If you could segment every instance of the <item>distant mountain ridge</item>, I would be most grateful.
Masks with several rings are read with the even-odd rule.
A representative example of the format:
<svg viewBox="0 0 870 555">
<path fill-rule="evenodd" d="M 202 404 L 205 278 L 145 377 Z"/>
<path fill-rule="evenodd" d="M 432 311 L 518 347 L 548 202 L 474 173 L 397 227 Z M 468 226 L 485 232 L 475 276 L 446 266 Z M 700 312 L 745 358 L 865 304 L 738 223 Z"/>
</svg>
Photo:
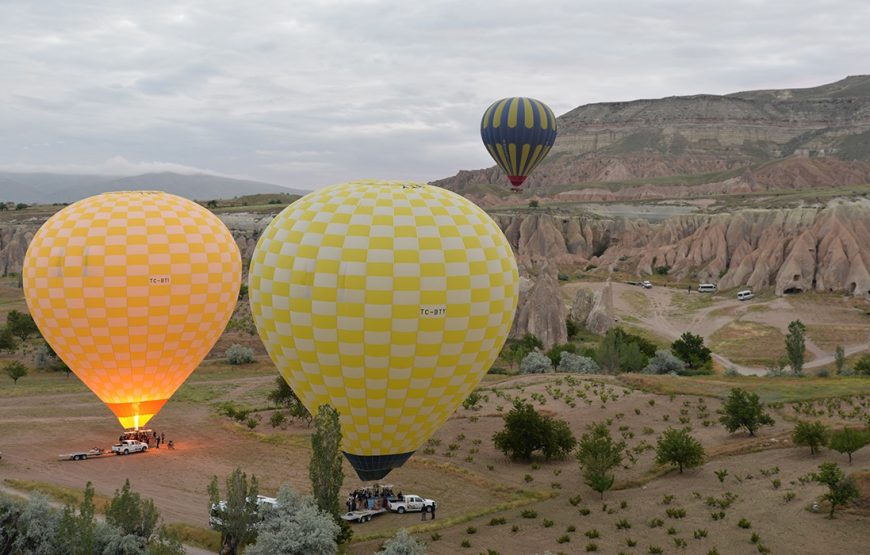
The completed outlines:
<svg viewBox="0 0 870 555">
<path fill-rule="evenodd" d="M 559 136 L 549 156 L 528 180 L 526 188 L 530 193 L 549 196 L 580 191 L 592 186 L 607 186 L 611 191 L 643 185 L 667 186 L 686 183 L 685 176 L 694 176 L 692 184 L 716 183 L 739 177 L 743 171 L 795 156 L 870 163 L 870 75 L 850 76 L 838 82 L 805 89 L 764 90 L 740 92 L 727 95 L 697 95 L 590 104 L 573 109 L 558 118 Z M 494 167 L 460 172 L 454 176 L 433 183 L 473 197 L 493 192 L 493 186 L 504 185 L 504 176 Z"/>
<path fill-rule="evenodd" d="M 136 176 L 120 176 L 0 172 L 0 201 L 35 203 L 73 202 L 103 192 L 123 190 L 159 190 L 194 200 L 206 200 L 233 197 L 257 193 L 282 193 L 303 195 L 308 192 L 263 182 L 230 178 L 206 174 L 181 174 L 169 172 L 143 174 Z"/>
</svg>

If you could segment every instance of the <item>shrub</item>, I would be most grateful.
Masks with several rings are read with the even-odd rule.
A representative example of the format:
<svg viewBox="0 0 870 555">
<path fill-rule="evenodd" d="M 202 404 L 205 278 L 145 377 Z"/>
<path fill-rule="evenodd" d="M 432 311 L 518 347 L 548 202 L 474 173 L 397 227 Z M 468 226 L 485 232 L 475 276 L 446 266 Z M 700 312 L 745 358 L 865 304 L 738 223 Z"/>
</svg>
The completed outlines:
<svg viewBox="0 0 870 555">
<path fill-rule="evenodd" d="M 531 519 L 537 518 L 538 514 L 537 512 L 531 509 L 526 509 L 521 512 L 521 516 L 522 518 Z"/>
<path fill-rule="evenodd" d="M 559 344 L 555 345 L 548 351 L 547 351 L 546 355 L 550 360 L 553 366 L 557 366 L 561 359 L 561 354 L 565 352 L 571 353 L 575 353 L 577 348 L 575 344 L 569 343 L 564 344 Z"/>
<path fill-rule="evenodd" d="M 477 531 L 476 527 L 470 526 L 466 529 L 467 534 L 471 535 L 476 533 Z"/>
<path fill-rule="evenodd" d="M 750 521 L 745 518 L 741 518 L 739 522 L 738 521 L 738 525 L 740 528 L 747 529 L 751 528 L 751 524 Z"/>
<path fill-rule="evenodd" d="M 598 530 L 593 528 L 594 529 L 588 530 L 583 534 L 588 538 L 591 539 L 596 539 L 600 537 L 600 532 L 599 534 Z"/>
<path fill-rule="evenodd" d="M 506 524 L 506 520 L 503 516 L 498 518 L 492 518 L 489 523 L 490 527 L 491 526 L 503 525 Z"/>
<path fill-rule="evenodd" d="M 865 354 L 856 362 L 853 368 L 854 373 L 858 375 L 870 375 L 870 354 Z"/>
<path fill-rule="evenodd" d="M 466 399 L 462 403 L 463 407 L 467 410 L 477 410 L 480 408 L 480 404 L 482 397 L 480 393 L 475 390 L 470 393 Z"/>
<path fill-rule="evenodd" d="M 554 525 L 554 521 L 548 519 L 544 519 L 542 522 L 543 527 L 548 528 L 552 527 Z"/>
<path fill-rule="evenodd" d="M 656 351 L 655 355 L 649 359 L 647 366 L 643 369 L 643 373 L 648 374 L 666 374 L 675 373 L 679 374 L 684 372 L 686 365 L 682 360 L 675 356 L 668 350 L 661 349 Z"/>
<path fill-rule="evenodd" d="M 546 373 L 553 372 L 553 366 L 551 360 L 545 355 L 538 351 L 531 351 L 522 360 L 520 364 L 520 372 L 524 374 Z"/>
<path fill-rule="evenodd" d="M 232 344 L 226 351 L 227 362 L 233 365 L 237 365 L 250 363 L 254 361 L 253 353 L 252 349 L 236 344 Z"/>
<path fill-rule="evenodd" d="M 276 428 L 285 424 L 287 419 L 285 414 L 279 411 L 275 411 L 270 417 L 270 423 L 273 428 Z"/>
<path fill-rule="evenodd" d="M 403 528 L 391 539 L 385 543 L 382 550 L 378 551 L 376 555 L 425 555 L 426 551 L 426 546 L 424 542 L 419 542 L 412 537 L 407 530 Z"/>
<path fill-rule="evenodd" d="M 589 374 L 600 373 L 600 368 L 594 359 L 566 351 L 560 352 L 559 369 L 562 372 Z"/>
</svg>

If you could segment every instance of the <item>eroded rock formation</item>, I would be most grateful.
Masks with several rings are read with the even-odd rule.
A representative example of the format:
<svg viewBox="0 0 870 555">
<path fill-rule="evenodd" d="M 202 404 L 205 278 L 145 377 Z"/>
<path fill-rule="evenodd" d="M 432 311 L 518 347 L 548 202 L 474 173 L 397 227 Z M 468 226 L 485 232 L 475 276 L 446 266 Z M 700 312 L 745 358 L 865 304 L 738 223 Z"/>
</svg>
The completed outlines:
<svg viewBox="0 0 870 555">
<path fill-rule="evenodd" d="M 516 314 L 510 334 L 511 338 L 518 338 L 528 333 L 533 334 L 541 340 L 545 349 L 567 341 L 567 330 L 566 325 L 567 309 L 561 295 L 555 269 L 544 260 L 539 273 L 530 288 L 520 291 L 520 297 Z"/>
<path fill-rule="evenodd" d="M 870 203 L 836 200 L 823 207 L 765 210 L 743 210 L 730 214 L 674 216 L 657 225 L 642 221 L 609 220 L 579 216 L 561 216 L 550 214 L 495 216 L 515 250 L 520 268 L 527 270 L 542 260 L 553 262 L 566 271 L 578 271 L 590 266 L 634 271 L 639 277 L 649 275 L 658 267 L 667 267 L 671 275 L 715 282 L 722 288 L 749 287 L 758 289 L 773 288 L 777 294 L 810 290 L 859 294 L 870 294 Z"/>
</svg>

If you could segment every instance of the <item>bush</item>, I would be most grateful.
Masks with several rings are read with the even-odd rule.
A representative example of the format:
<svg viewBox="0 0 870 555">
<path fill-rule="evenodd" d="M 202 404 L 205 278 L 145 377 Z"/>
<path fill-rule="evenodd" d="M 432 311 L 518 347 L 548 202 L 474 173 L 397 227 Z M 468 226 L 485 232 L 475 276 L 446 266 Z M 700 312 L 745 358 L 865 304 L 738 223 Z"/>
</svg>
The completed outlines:
<svg viewBox="0 0 870 555">
<path fill-rule="evenodd" d="M 250 363 L 254 361 L 253 353 L 252 349 L 236 344 L 234 344 L 226 350 L 226 356 L 229 363 L 233 365 L 237 365 Z"/>
<path fill-rule="evenodd" d="M 545 355 L 537 351 L 532 351 L 523 358 L 520 364 L 520 371 L 524 374 L 532 374 L 553 372 L 553 366 L 551 360 Z"/>
<path fill-rule="evenodd" d="M 661 349 L 656 351 L 655 355 L 649 359 L 647 366 L 643 369 L 643 373 L 648 374 L 668 374 L 673 373 L 680 374 L 684 372 L 686 365 L 682 360 L 675 356 L 668 350 Z"/>
<path fill-rule="evenodd" d="M 565 344 L 561 344 L 555 345 L 548 351 L 547 351 L 546 355 L 550 360 L 553 366 L 557 366 L 561 359 L 561 354 L 564 352 L 572 353 L 576 353 L 577 348 L 575 344 L 567 343 Z"/>
<path fill-rule="evenodd" d="M 284 413 L 279 411 L 275 411 L 270 417 L 270 423 L 273 428 L 281 427 L 285 424 L 287 419 Z"/>
<path fill-rule="evenodd" d="M 262 507 L 261 512 L 262 520 L 257 526 L 257 534 L 256 543 L 247 547 L 244 552 L 248 555 L 267 555 L 277 553 L 299 554 L 308 553 L 336 553 L 338 549 L 336 539 L 342 531 L 332 515 L 319 509 L 314 499 L 309 496 L 302 497 L 299 493 L 283 485 L 278 493 L 278 504 L 273 507 Z M 406 545 L 414 540 L 400 531 L 395 538 L 385 544 L 383 553 L 393 554 L 404 553 L 420 553 L 420 551 L 391 550 L 391 546 L 396 542 Z"/>
<path fill-rule="evenodd" d="M 475 390 L 470 393 L 466 399 L 462 403 L 463 407 L 467 410 L 476 410 L 480 408 L 480 401 L 482 400 L 482 396 Z"/>
<path fill-rule="evenodd" d="M 856 362 L 853 368 L 854 374 L 859 375 L 866 375 L 870 376 L 870 354 L 865 354 Z"/>
<path fill-rule="evenodd" d="M 560 352 L 559 371 L 572 373 L 593 374 L 597 373 L 601 370 L 595 360 L 589 357 L 579 355 L 566 351 Z"/>
</svg>

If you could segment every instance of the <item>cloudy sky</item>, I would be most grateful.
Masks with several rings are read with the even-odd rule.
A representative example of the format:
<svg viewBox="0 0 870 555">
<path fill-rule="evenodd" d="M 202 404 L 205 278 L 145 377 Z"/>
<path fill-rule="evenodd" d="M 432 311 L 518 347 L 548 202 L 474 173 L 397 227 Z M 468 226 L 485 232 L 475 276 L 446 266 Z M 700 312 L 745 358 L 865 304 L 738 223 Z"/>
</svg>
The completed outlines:
<svg viewBox="0 0 870 555">
<path fill-rule="evenodd" d="M 684 0 L 657 1 L 295 0 L 222 1 L 218 0 L 132 1 L 0 0 L 0 170 L 84 172 L 131 174 L 154 170 L 203 171 L 253 178 L 298 188 L 314 188 L 354 178 L 436 179 L 491 164 L 479 140 L 478 125 L 483 110 L 495 99 L 519 94 L 545 100 L 558 115 L 584 103 L 698 93 L 724 93 L 750 89 L 811 86 L 870 71 L 870 3 L 862 1 Z"/>
</svg>

